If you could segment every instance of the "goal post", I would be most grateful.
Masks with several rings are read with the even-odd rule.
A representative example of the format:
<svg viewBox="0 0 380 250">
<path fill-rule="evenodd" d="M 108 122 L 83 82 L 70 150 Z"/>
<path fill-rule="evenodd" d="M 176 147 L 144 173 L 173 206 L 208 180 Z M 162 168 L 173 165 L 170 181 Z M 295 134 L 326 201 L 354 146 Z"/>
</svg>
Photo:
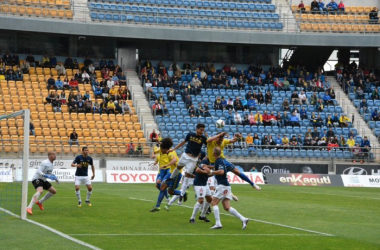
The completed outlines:
<svg viewBox="0 0 380 250">
<path fill-rule="evenodd" d="M 6 158 L 2 160 L 8 160 L 8 157 L 12 159 L 12 153 L 15 153 L 14 148 L 15 143 L 19 145 L 17 156 L 22 156 L 21 163 L 20 167 L 20 159 L 14 159 L 13 158 L 14 162 L 19 162 L 14 167 L 11 166 L 10 168 L 12 172 L 12 182 L 21 182 L 21 198 L 12 197 L 8 198 L 8 191 L 11 196 L 19 196 L 19 191 L 15 191 L 15 185 L 4 185 L 5 189 L 0 191 L 3 192 L 4 197 L 2 196 L 0 194 L 0 203 L 5 196 L 4 204 L 0 204 L 1 207 L 0 208 L 3 212 L 10 214 L 14 214 L 13 211 L 23 219 L 26 219 L 26 213 L 28 193 L 28 179 L 29 157 L 29 148 L 30 119 L 30 109 L 25 109 L 27 110 L 23 110 L 11 113 L 0 115 L 0 121 L 7 120 L 1 124 L 6 125 L 6 131 L 9 132 L 9 130 L 16 129 L 17 133 L 23 130 L 23 146 L 20 142 L 22 141 L 16 141 L 11 137 L 12 133 L 10 132 L 8 135 L 8 139 L 4 139 L 4 134 L 2 140 L 5 141 L 10 141 L 6 146 L 3 142 L 2 146 L 5 152 Z M 21 129 L 21 123 L 17 129 L 17 122 L 14 126 L 16 126 L 15 128 L 9 127 L 10 119 L 16 119 L 18 118 L 23 118 L 23 126 L 22 130 Z M 19 206 L 17 210 L 9 211 L 8 207 L 12 207 L 13 204 L 17 200 L 21 199 L 21 208 L 19 202 L 16 202 Z M 11 147 L 12 149 L 10 152 L 6 150 L 7 146 Z M 22 154 L 18 151 L 22 150 Z M 18 178 L 21 174 L 21 179 Z M 5 204 L 7 203 L 12 203 L 12 204 Z M 6 190 L 7 188 L 11 190 Z"/>
</svg>

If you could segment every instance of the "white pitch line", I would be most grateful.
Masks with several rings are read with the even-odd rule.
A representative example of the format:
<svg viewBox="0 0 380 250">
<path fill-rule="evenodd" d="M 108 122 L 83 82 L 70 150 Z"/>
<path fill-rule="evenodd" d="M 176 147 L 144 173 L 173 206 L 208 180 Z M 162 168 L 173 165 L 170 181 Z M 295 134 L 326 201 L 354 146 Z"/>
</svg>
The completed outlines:
<svg viewBox="0 0 380 250">
<path fill-rule="evenodd" d="M 94 250 L 102 250 L 102 249 L 82 241 L 74 238 L 70 236 L 52 228 L 37 222 L 33 221 L 34 220 L 25 219 L 25 221 L 43 228 L 64 238 L 68 240 L 72 241 L 76 243 Z M 21 217 L 15 214 L 10 211 L 0 207 L 0 211 L 2 211 L 8 214 L 17 218 L 19 218 Z"/>
<path fill-rule="evenodd" d="M 260 220 L 248 218 L 249 220 L 258 222 L 266 224 L 274 225 L 287 228 L 303 231 L 313 233 L 322 235 L 327 236 L 334 236 L 334 235 L 326 233 L 316 231 L 302 228 L 290 226 L 282 224 L 276 223 Z M 129 197 L 130 199 L 143 201 L 150 202 L 156 202 L 152 200 L 141 199 L 130 197 Z M 180 207 L 184 207 L 188 208 L 193 209 L 193 207 L 182 205 L 172 204 L 175 205 L 176 205 Z M 221 213 L 219 213 L 228 216 L 232 216 L 231 214 Z"/>
<path fill-rule="evenodd" d="M 327 237 L 326 235 L 310 234 L 165 234 L 159 233 L 155 234 L 151 233 L 152 234 L 69 234 L 72 236 L 297 236 L 301 237 L 299 236 L 305 237 L 303 236 L 314 237 Z"/>
</svg>

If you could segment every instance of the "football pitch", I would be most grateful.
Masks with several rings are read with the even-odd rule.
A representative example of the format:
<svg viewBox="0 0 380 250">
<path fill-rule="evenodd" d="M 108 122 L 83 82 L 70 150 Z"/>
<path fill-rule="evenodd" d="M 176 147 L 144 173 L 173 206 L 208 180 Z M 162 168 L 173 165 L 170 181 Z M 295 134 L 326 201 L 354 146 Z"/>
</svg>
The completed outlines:
<svg viewBox="0 0 380 250">
<path fill-rule="evenodd" d="M 195 224 L 190 224 L 189 220 L 195 203 L 194 192 L 190 187 L 188 201 L 181 206 L 173 205 L 168 212 L 163 209 L 166 199 L 161 206 L 161 211 L 152 213 L 148 211 L 155 205 L 158 193 L 153 184 L 116 184 L 94 183 L 94 190 L 91 199 L 93 206 L 78 208 L 73 184 L 63 184 L 57 186 L 57 195 L 44 203 L 45 210 L 41 212 L 36 205 L 33 210 L 34 215 L 27 218 L 52 228 L 79 240 L 101 249 L 201 249 L 205 247 L 209 249 L 368 249 L 380 249 L 380 218 L 379 214 L 380 202 L 379 189 L 362 188 L 311 187 L 262 185 L 262 191 L 256 191 L 248 185 L 233 185 L 232 190 L 240 201 L 231 203 L 242 215 L 251 219 L 246 230 L 242 230 L 241 222 L 220 207 L 223 230 L 209 230 L 215 221 L 213 213 L 209 215 L 210 223 L 206 223 L 197 219 Z M 89 249 L 84 246 L 66 239 L 33 224 L 2 214 L 0 218 L 1 249 Z M 28 203 L 34 192 L 31 185 L 29 185 Z M 84 201 L 86 192 L 82 186 L 82 198 Z"/>
</svg>

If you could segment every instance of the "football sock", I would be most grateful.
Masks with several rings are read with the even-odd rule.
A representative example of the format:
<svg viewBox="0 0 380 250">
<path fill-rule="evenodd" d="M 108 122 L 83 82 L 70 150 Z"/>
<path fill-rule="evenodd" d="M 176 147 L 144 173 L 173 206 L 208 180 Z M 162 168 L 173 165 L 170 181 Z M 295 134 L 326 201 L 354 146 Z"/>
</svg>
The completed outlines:
<svg viewBox="0 0 380 250">
<path fill-rule="evenodd" d="M 92 191 L 87 191 L 87 194 L 86 201 L 89 201 L 92 194 Z"/>
<path fill-rule="evenodd" d="M 168 203 L 169 206 L 175 202 L 179 197 L 179 195 L 174 195 Z"/>
<path fill-rule="evenodd" d="M 182 193 L 178 190 L 174 190 L 174 195 L 176 195 L 180 196 L 181 194 Z M 178 196 L 178 198 L 179 198 L 179 197 Z"/>
<path fill-rule="evenodd" d="M 210 205 L 210 203 L 209 203 L 205 201 L 204 201 L 202 210 L 201 215 L 201 217 L 205 217 L 208 209 Z"/>
<path fill-rule="evenodd" d="M 160 207 L 160 205 L 164 197 L 164 192 L 166 191 L 160 191 L 159 195 L 157 200 L 156 207 Z"/>
<path fill-rule="evenodd" d="M 254 185 L 252 181 L 243 173 L 240 173 L 239 176 L 241 179 L 247 182 L 252 186 Z"/>
<path fill-rule="evenodd" d="M 54 194 L 50 192 L 46 193 L 44 197 L 40 200 L 39 199 L 39 203 L 42 203 L 53 196 Z"/>
<path fill-rule="evenodd" d="M 230 213 L 234 216 L 238 218 L 242 221 L 246 220 L 245 219 L 245 217 L 241 215 L 238 211 L 231 207 L 230 208 L 228 211 Z"/>
<path fill-rule="evenodd" d="M 216 204 L 214 207 L 213 205 L 213 210 L 216 222 L 215 225 L 221 225 L 219 210 L 218 206 Z"/>
<path fill-rule="evenodd" d="M 173 179 L 178 175 L 179 171 L 179 169 L 178 168 L 174 169 L 174 171 L 172 173 L 170 178 Z"/>
<path fill-rule="evenodd" d="M 201 209 L 202 205 L 202 203 L 201 205 L 198 201 L 194 206 L 193 212 L 192 215 L 190 219 L 195 219 L 195 217 L 199 210 Z"/>
<path fill-rule="evenodd" d="M 80 190 L 76 191 L 75 192 L 75 193 L 77 197 L 78 201 L 82 201 L 81 200 Z"/>
<path fill-rule="evenodd" d="M 169 198 L 168 192 L 167 189 L 165 189 L 164 194 L 164 195 L 166 199 Z"/>
<path fill-rule="evenodd" d="M 161 186 L 161 183 L 158 183 L 157 185 L 157 189 L 160 190 Z"/>
<path fill-rule="evenodd" d="M 40 196 L 41 194 L 38 192 L 36 192 L 33 196 L 29 205 L 28 208 L 32 208 L 33 206 L 36 202 Z"/>
<path fill-rule="evenodd" d="M 189 179 L 188 177 L 184 177 L 183 180 L 181 188 L 181 196 L 184 196 L 185 192 L 186 193 Z"/>
</svg>

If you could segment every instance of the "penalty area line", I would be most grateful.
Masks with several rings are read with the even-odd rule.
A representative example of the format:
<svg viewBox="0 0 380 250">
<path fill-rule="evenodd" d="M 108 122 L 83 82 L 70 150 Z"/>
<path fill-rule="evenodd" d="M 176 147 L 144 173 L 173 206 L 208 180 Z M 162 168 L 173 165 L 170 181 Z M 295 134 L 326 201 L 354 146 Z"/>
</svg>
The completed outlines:
<svg viewBox="0 0 380 250">
<path fill-rule="evenodd" d="M 34 221 L 29 219 L 25 219 L 24 221 L 25 221 L 43 228 L 64 238 L 68 240 L 72 241 L 76 243 L 94 250 L 102 250 L 102 249 L 72 237 L 57 230 L 45 225 Z M 10 211 L 0 207 L 0 211 L 2 211 L 14 217 L 19 218 L 20 218 L 20 216 L 15 214 Z"/>
<path fill-rule="evenodd" d="M 70 234 L 68 235 L 75 236 L 274 236 L 283 236 L 310 237 L 327 237 L 326 235 L 310 234 L 177 234 L 161 233 L 153 234 L 155 233 L 152 233 L 148 234 Z"/>
<path fill-rule="evenodd" d="M 316 231 L 302 228 L 296 227 L 291 226 L 278 223 L 271 222 L 260 220 L 249 218 L 248 218 L 249 220 L 266 224 L 279 226 L 282 227 L 298 230 L 311 233 L 317 234 L 325 236 L 334 237 L 334 235 L 326 233 Z M 156 202 L 152 200 L 133 198 L 135 197 L 129 197 L 129 199 L 137 200 L 141 201 L 150 202 Z M 172 204 L 180 207 L 184 207 L 192 209 L 194 208 L 189 206 L 184 205 Z M 219 213 L 228 216 L 232 216 L 234 215 L 223 213 Z"/>
</svg>

